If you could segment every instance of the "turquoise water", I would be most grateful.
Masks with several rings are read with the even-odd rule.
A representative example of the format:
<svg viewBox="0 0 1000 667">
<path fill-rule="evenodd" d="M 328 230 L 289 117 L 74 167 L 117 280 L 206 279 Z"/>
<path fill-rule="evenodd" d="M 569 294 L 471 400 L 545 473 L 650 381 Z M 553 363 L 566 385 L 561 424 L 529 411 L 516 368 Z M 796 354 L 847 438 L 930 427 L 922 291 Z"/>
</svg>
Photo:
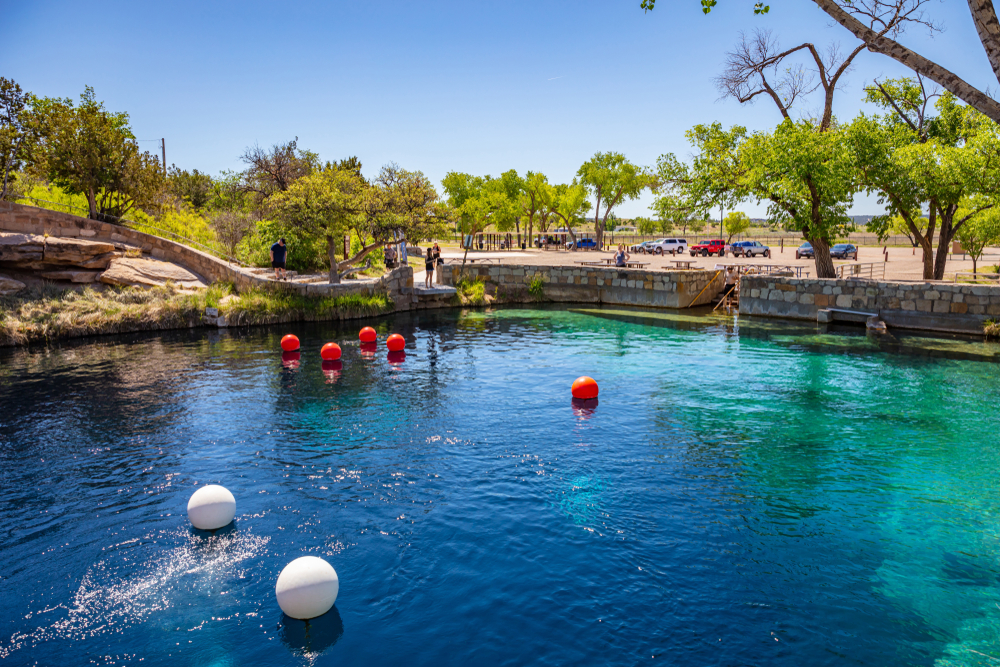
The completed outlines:
<svg viewBox="0 0 1000 667">
<path fill-rule="evenodd" d="M 0 660 L 5 664 L 333 665 L 361 664 L 1000 665 L 1000 522 L 997 347 L 974 341 L 879 336 L 772 323 L 601 308 L 418 313 L 373 322 L 383 335 L 395 330 L 408 338 L 406 360 L 389 364 L 383 347 L 369 356 L 353 342 L 362 323 L 102 338 L 48 348 L 0 351 Z M 324 557 L 338 570 L 342 589 L 334 611 L 308 625 L 283 617 L 274 600 L 273 583 L 284 564 L 305 553 Z M 183 509 L 192 491 L 204 483 L 224 483 L 238 499 L 234 526 L 213 535 L 190 529 Z M 572 406 L 568 385 L 582 373 L 594 376 L 602 389 L 597 407 Z M 317 351 L 329 339 L 344 345 L 343 369 L 323 372 Z M 282 362 L 277 340 L 290 331 L 304 340 L 299 364 Z"/>
</svg>

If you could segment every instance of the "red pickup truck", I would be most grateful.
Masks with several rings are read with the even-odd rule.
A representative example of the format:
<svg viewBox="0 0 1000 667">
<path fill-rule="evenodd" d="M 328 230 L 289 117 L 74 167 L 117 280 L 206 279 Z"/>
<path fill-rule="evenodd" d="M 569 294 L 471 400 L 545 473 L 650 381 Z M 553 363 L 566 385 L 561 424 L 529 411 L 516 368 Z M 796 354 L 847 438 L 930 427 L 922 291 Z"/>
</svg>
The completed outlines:
<svg viewBox="0 0 1000 667">
<path fill-rule="evenodd" d="M 699 254 L 704 257 L 716 254 L 720 257 L 725 257 L 727 249 L 725 241 L 721 239 L 704 240 L 695 245 L 690 246 L 689 250 L 692 257 Z"/>
</svg>

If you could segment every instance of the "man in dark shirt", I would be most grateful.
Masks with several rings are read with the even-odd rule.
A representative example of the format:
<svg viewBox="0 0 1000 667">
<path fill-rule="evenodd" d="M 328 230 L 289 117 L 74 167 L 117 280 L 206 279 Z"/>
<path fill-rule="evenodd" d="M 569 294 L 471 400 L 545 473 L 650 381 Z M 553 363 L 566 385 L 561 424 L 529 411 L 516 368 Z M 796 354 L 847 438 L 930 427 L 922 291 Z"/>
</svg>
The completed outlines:
<svg viewBox="0 0 1000 667">
<path fill-rule="evenodd" d="M 270 251 L 271 265 L 275 272 L 275 280 L 287 280 L 287 276 L 285 270 L 287 247 L 286 247 L 284 238 L 280 238 L 276 243 L 271 246 Z"/>
</svg>

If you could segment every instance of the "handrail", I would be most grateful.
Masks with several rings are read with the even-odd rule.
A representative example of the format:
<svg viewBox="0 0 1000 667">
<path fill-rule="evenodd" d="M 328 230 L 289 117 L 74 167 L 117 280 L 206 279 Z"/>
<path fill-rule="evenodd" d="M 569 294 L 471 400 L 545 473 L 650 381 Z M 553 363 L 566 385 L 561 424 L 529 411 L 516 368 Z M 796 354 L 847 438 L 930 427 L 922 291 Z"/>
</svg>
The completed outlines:
<svg viewBox="0 0 1000 667">
<path fill-rule="evenodd" d="M 104 218 L 112 218 L 120 222 L 110 224 L 117 224 L 135 231 L 141 231 L 129 226 L 130 225 L 152 229 L 182 240 L 189 244 L 203 248 L 210 254 L 243 267 L 249 266 L 237 258 L 228 255 L 199 242 L 170 231 L 149 224 L 134 221 L 108 214 L 100 214 Z M 36 202 L 49 204 L 85 212 L 89 215 L 89 209 L 67 204 L 48 201 L 24 195 L 21 199 L 27 199 Z"/>
<path fill-rule="evenodd" d="M 857 278 L 866 277 L 874 281 L 878 277 L 884 279 L 885 273 L 885 262 L 873 262 L 871 263 L 860 263 L 840 265 L 836 267 L 836 274 L 838 278 Z M 876 271 L 876 267 L 880 267 L 880 271 Z M 850 269 L 849 273 L 845 269 Z M 876 276 L 877 273 L 881 275 Z"/>
</svg>

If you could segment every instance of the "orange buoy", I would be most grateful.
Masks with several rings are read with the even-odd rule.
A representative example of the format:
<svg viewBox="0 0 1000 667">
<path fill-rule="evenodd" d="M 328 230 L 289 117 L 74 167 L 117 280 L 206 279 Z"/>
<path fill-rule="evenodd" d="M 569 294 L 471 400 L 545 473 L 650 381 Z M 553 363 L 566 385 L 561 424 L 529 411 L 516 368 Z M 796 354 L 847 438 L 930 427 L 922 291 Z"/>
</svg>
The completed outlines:
<svg viewBox="0 0 1000 667">
<path fill-rule="evenodd" d="M 596 399 L 598 396 L 598 386 L 596 382 L 593 378 L 586 376 L 582 376 L 573 382 L 571 391 L 573 398 L 584 400 Z"/>
<path fill-rule="evenodd" d="M 334 361 L 341 358 L 342 351 L 339 345 L 333 342 L 328 342 L 321 349 L 321 358 L 325 361 Z"/>
<path fill-rule="evenodd" d="M 395 352 L 402 351 L 405 347 L 405 340 L 400 334 L 391 334 L 387 340 L 387 346 L 389 350 Z"/>
<path fill-rule="evenodd" d="M 360 330 L 359 337 L 360 342 L 365 343 L 375 343 L 377 340 L 377 335 L 375 330 L 371 327 L 365 327 Z"/>
<path fill-rule="evenodd" d="M 282 349 L 287 352 L 291 352 L 300 349 L 300 342 L 297 336 L 289 334 L 283 337 L 280 344 Z"/>
</svg>

